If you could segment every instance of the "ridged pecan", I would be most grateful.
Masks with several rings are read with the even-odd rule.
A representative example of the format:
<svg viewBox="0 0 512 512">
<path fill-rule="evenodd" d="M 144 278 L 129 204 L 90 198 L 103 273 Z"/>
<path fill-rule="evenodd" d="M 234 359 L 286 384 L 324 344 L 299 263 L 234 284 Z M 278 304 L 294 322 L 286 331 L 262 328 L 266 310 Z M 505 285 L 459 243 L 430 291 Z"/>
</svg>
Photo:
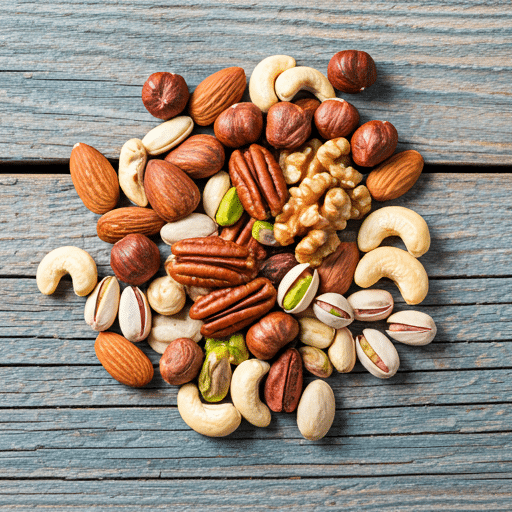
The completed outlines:
<svg viewBox="0 0 512 512">
<path fill-rule="evenodd" d="M 171 245 L 172 254 L 165 263 L 165 270 L 174 280 L 184 285 L 211 288 L 221 288 L 235 286 L 246 283 L 255 278 L 258 270 L 255 258 L 252 251 L 248 248 L 215 236 L 184 239 Z"/>
<path fill-rule="evenodd" d="M 220 237 L 224 239 L 232 241 L 240 245 L 245 246 L 252 250 L 257 261 L 263 261 L 267 256 L 267 252 L 262 244 L 259 243 L 252 235 L 252 228 L 256 219 L 251 218 L 245 211 L 241 218 L 234 225 L 225 227 L 221 230 Z"/>
<path fill-rule="evenodd" d="M 247 150 L 234 150 L 229 161 L 229 173 L 233 184 L 236 188 L 238 196 L 245 210 L 254 218 L 258 220 L 266 220 L 270 215 L 274 217 L 280 213 L 288 198 L 288 191 L 282 170 L 270 151 L 260 145 L 252 144 Z"/>
<path fill-rule="evenodd" d="M 215 290 L 205 296 L 198 298 L 188 313 L 190 318 L 203 320 L 204 324 L 201 328 L 201 334 L 208 337 L 221 338 L 228 336 L 253 323 L 268 312 L 275 304 L 277 293 L 270 281 L 264 278 L 258 278 L 246 284 L 237 287 Z"/>
</svg>

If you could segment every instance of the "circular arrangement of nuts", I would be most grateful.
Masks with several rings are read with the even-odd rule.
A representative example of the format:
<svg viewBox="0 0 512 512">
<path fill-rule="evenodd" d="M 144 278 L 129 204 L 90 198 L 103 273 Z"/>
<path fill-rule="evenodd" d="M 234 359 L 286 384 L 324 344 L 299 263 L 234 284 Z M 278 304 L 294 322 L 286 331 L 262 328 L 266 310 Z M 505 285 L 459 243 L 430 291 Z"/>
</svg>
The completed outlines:
<svg viewBox="0 0 512 512">
<path fill-rule="evenodd" d="M 410 309 L 394 312 L 394 299 L 388 291 L 371 287 L 382 278 L 393 280 L 407 305 L 421 304 L 428 292 L 428 275 L 418 259 L 430 248 L 430 233 L 424 218 L 406 207 L 384 206 L 371 212 L 372 200 L 385 201 L 402 196 L 414 185 L 423 170 L 423 159 L 416 150 L 395 153 L 399 135 L 390 121 L 372 120 L 359 126 L 359 110 L 335 92 L 357 94 L 377 81 L 376 65 L 370 55 L 359 50 L 338 51 L 329 62 L 326 75 L 311 67 L 297 66 L 294 58 L 284 55 L 269 56 L 256 66 L 249 81 L 250 102 L 241 102 L 248 83 L 241 67 L 224 68 L 203 80 L 190 95 L 184 77 L 166 71 L 152 74 L 142 88 L 142 102 L 150 113 L 163 121 L 141 139 L 129 139 L 120 150 L 118 173 L 98 150 L 81 142 L 72 147 L 69 170 L 77 193 L 87 208 L 100 215 L 97 225 L 98 238 L 112 245 L 110 259 L 113 274 L 98 281 L 96 264 L 87 252 L 71 245 L 54 249 L 43 258 L 37 270 L 37 284 L 42 294 L 53 294 L 63 274 L 70 273 L 76 295 L 86 296 L 84 319 L 98 333 L 94 352 L 107 372 L 125 386 L 142 387 L 151 381 L 155 372 L 149 358 L 135 344 L 145 340 L 160 356 L 159 372 L 168 385 L 180 386 L 177 399 L 179 413 L 188 426 L 206 436 L 227 436 L 239 427 L 242 418 L 255 426 L 268 427 L 272 412 L 296 413 L 298 431 L 308 440 L 319 440 L 327 434 L 335 417 L 335 395 L 326 380 L 335 371 L 348 374 L 358 360 L 375 378 L 391 378 L 399 368 L 399 355 L 391 340 L 418 346 L 430 343 L 436 335 L 436 324 L 427 313 Z M 353 321 L 371 322 L 387 319 L 387 332 L 366 327 L 355 337 L 349 328 Z M 340 233 L 351 220 L 362 220 L 356 241 L 341 240 Z M 157 236 L 172 248 L 162 277 Z M 389 236 L 400 237 L 407 250 L 380 244 Z M 213 134 L 194 134 L 194 126 L 212 126 Z M 121 191 L 134 206 L 118 207 Z M 122 335 L 108 331 L 117 319 Z M 304 388 L 304 371 L 316 377 Z M 353 283 L 361 289 L 345 298 Z M 200 190 L 196 179 L 207 180 Z"/>
</svg>

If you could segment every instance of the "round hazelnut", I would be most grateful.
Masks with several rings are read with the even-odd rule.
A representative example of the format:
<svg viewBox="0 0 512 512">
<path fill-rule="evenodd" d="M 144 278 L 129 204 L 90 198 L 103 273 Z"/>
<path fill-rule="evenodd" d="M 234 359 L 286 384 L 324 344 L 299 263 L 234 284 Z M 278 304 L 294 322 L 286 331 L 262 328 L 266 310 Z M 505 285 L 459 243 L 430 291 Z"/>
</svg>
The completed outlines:
<svg viewBox="0 0 512 512">
<path fill-rule="evenodd" d="M 160 254 L 157 245 L 151 240 L 143 234 L 129 234 L 113 245 L 111 252 L 110 265 L 116 276 L 122 281 L 130 285 L 136 286 L 140 286 L 154 276 L 160 266 Z"/>
<path fill-rule="evenodd" d="M 363 51 L 353 50 L 345 50 L 337 53 L 332 57 L 328 65 L 327 72 L 328 79 L 334 88 L 340 91 L 347 93 L 356 94 L 369 87 L 377 80 L 377 72 L 375 63 L 372 57 L 367 53 Z"/>
<path fill-rule="evenodd" d="M 167 120 L 180 114 L 186 107 L 189 97 L 189 93 L 187 85 L 183 77 L 177 74 L 166 72 L 155 72 L 146 81 L 142 89 L 142 102 L 150 114 L 160 119 Z"/>
<path fill-rule="evenodd" d="M 200 371 L 203 361 L 203 351 L 196 342 L 189 338 L 177 338 L 168 345 L 160 359 L 159 366 L 162 377 L 166 382 L 172 385 L 182 385 L 196 378 Z"/>
<path fill-rule="evenodd" d="M 302 145 L 309 137 L 311 133 L 311 118 L 305 110 L 298 105 L 290 102 L 281 101 L 272 106 L 269 110 L 267 116 L 266 137 L 269 144 L 277 149 L 295 149 Z"/>
<path fill-rule="evenodd" d="M 299 325 L 296 319 L 291 315 L 280 311 L 270 313 L 263 317 L 255 324 L 249 328 L 246 337 L 246 344 L 249 351 L 257 358 L 263 360 L 268 360 L 275 356 L 279 350 L 292 341 L 299 335 Z"/>
<path fill-rule="evenodd" d="M 232 148 L 236 148 L 256 142 L 259 138 L 263 129 L 263 115 L 261 111 L 255 104 L 248 102 L 243 102 L 232 105 L 222 112 L 217 118 L 214 123 L 214 132 L 219 141 L 226 146 Z"/>
<path fill-rule="evenodd" d="M 396 129 L 389 121 L 383 121 L 373 120 L 364 124 L 357 129 L 352 136 L 350 144 L 351 144 L 352 156 L 353 160 L 357 165 L 367 167 L 372 167 L 382 162 L 392 155 L 397 147 L 398 139 L 398 134 Z"/>
<path fill-rule="evenodd" d="M 314 117 L 314 122 L 320 136 L 327 140 L 329 140 L 340 137 L 345 137 L 354 131 L 358 126 L 360 117 L 357 108 L 348 102 L 340 98 L 332 98 L 324 101 L 315 112 Z"/>
<path fill-rule="evenodd" d="M 310 121 L 312 120 L 316 111 L 321 104 L 321 102 L 315 98 L 311 98 L 307 97 L 308 98 L 301 98 L 292 102 L 301 107 L 305 112 L 308 117 L 309 117 Z"/>
</svg>

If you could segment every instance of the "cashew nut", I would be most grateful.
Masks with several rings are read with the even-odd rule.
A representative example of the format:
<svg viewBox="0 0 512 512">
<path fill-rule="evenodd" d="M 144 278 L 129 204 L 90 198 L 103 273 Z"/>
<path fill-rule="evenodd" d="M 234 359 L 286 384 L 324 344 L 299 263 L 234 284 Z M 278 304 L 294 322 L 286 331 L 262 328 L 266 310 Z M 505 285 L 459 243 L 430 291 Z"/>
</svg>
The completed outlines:
<svg viewBox="0 0 512 512">
<path fill-rule="evenodd" d="M 423 218 L 417 213 L 410 209 L 399 206 L 387 206 L 373 212 L 365 219 L 360 228 L 358 236 L 358 245 L 360 250 L 364 252 L 370 251 L 378 247 L 384 238 L 391 236 L 399 236 L 403 241 L 409 253 L 413 256 L 417 258 L 421 256 L 427 252 L 430 246 L 430 236 L 427 224 Z"/>
<path fill-rule="evenodd" d="M 118 173 L 119 177 L 119 185 L 129 200 L 141 207 L 145 207 L 148 203 L 143 184 L 143 175 L 147 160 L 147 152 L 141 140 L 134 138 L 127 141 L 123 146 L 120 153 Z"/>
<path fill-rule="evenodd" d="M 204 404 L 200 399 L 198 387 L 194 383 L 189 383 L 182 386 L 178 392 L 177 401 L 178 410 L 183 420 L 190 428 L 203 435 L 213 437 L 223 437 L 229 435 L 237 429 L 241 422 L 241 414 L 231 403 L 213 404 Z"/>
<path fill-rule="evenodd" d="M 428 293 L 428 277 L 424 267 L 419 261 L 404 250 L 393 247 L 379 247 L 364 255 L 358 263 L 354 276 L 354 282 L 359 286 L 363 288 L 367 288 L 375 283 L 380 279 L 384 277 L 391 279 L 395 283 L 407 304 L 413 305 L 422 302 Z"/>
<path fill-rule="evenodd" d="M 191 117 L 187 116 L 178 116 L 162 123 L 151 130 L 143 137 L 142 142 L 146 150 L 149 155 L 158 155 L 168 151 L 179 144 L 186 139 L 193 129 L 194 123 Z"/>
<path fill-rule="evenodd" d="M 269 408 L 259 399 L 259 385 L 262 378 L 270 369 L 270 364 L 265 361 L 257 359 L 249 359 L 237 366 L 233 373 L 231 383 L 231 396 L 233 403 L 236 408 L 249 423 L 259 427 L 265 427 L 269 425 L 271 420 L 271 414 Z"/>
<path fill-rule="evenodd" d="M 264 59 L 253 69 L 249 83 L 249 92 L 251 101 L 265 113 L 269 110 L 271 106 L 280 101 L 275 93 L 275 82 L 277 77 L 286 70 L 294 67 L 296 63 L 294 58 L 286 55 L 274 55 Z"/>
<path fill-rule="evenodd" d="M 310 92 L 316 96 L 320 101 L 336 97 L 335 92 L 327 77 L 317 70 L 313 68 L 304 66 L 300 66 L 291 68 L 281 73 L 277 78 L 275 84 L 275 90 L 278 97 L 283 101 L 289 101 L 301 90 L 305 90 Z"/>
<path fill-rule="evenodd" d="M 65 274 L 69 273 L 72 279 L 74 291 L 78 296 L 85 296 L 92 292 L 97 283 L 97 267 L 92 257 L 85 250 L 72 246 L 64 246 L 53 250 L 46 255 L 41 261 L 37 269 L 36 278 L 37 285 L 42 294 L 48 295 L 52 294 L 56 289 L 60 280 Z"/>
</svg>

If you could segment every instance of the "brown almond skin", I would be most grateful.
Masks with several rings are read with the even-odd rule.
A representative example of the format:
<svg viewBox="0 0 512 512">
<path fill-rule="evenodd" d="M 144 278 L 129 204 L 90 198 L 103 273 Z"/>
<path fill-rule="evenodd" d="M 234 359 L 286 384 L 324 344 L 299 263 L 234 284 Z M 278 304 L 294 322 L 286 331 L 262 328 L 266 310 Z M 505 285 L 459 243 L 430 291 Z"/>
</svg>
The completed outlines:
<svg viewBox="0 0 512 512">
<path fill-rule="evenodd" d="M 275 412 L 293 412 L 297 407 L 301 396 L 303 384 L 303 376 L 302 359 L 298 350 L 291 348 L 284 352 L 272 365 L 266 380 L 264 388 L 264 394 L 265 400 L 269 408 Z"/>
<path fill-rule="evenodd" d="M 217 118 L 214 123 L 214 132 L 219 141 L 226 146 L 232 148 L 236 148 L 256 142 L 259 138 L 263 129 L 263 115 L 261 111 L 255 104 L 248 102 L 243 102 L 232 105 L 222 112 Z"/>
<path fill-rule="evenodd" d="M 116 172 L 106 157 L 93 147 L 83 143 L 77 143 L 72 149 L 70 157 L 70 172 L 73 183 L 78 194 L 86 207 L 91 211 L 98 214 L 103 214 L 113 209 L 117 204 L 120 195 L 118 178 Z"/>
<path fill-rule="evenodd" d="M 95 352 L 98 359 L 107 372 L 115 379 L 123 384 L 133 387 L 141 387 L 146 385 L 152 380 L 154 372 L 152 363 L 142 350 L 122 336 L 114 332 L 103 331 L 98 336 L 95 342 Z"/>
<path fill-rule="evenodd" d="M 160 254 L 157 245 L 151 240 L 143 234 L 130 234 L 114 244 L 111 251 L 110 265 L 116 276 L 122 281 L 133 286 L 139 286 L 143 284 L 153 277 L 160 267 Z"/>
<path fill-rule="evenodd" d="M 207 134 L 198 134 L 187 138 L 184 142 L 174 149 L 165 157 L 165 161 L 169 162 L 180 168 L 189 176 L 194 179 L 200 179 L 209 177 L 215 174 L 221 170 L 225 161 L 225 151 L 221 142 L 214 136 Z"/>
<path fill-rule="evenodd" d="M 143 104 L 150 114 L 160 119 L 167 120 L 180 114 L 185 108 L 190 96 L 186 82 L 182 76 L 174 73 L 164 72 L 157 72 L 150 75 L 143 86 L 141 96 Z"/>
<path fill-rule="evenodd" d="M 263 317 L 255 324 L 250 327 L 246 336 L 246 344 L 249 351 L 257 358 L 263 360 L 268 360 L 275 356 L 279 350 L 292 341 L 298 336 L 299 330 L 299 325 L 297 321 L 293 316 L 279 311 L 270 313 Z"/>
<path fill-rule="evenodd" d="M 354 273 L 360 258 L 360 255 L 356 240 L 352 242 L 341 242 L 336 251 L 323 260 L 321 264 L 317 269 L 320 281 L 318 295 L 326 293 L 337 293 L 343 295 L 348 291 L 353 281 Z"/>
<path fill-rule="evenodd" d="M 406 150 L 392 156 L 371 171 L 367 178 L 366 185 L 372 197 L 378 201 L 385 201 L 398 198 L 411 189 L 422 173 L 424 162 L 423 158 L 420 153 L 414 150 Z"/>
<path fill-rule="evenodd" d="M 150 236 L 157 234 L 166 222 L 162 219 L 152 209 L 139 207 L 124 207 L 112 210 L 103 215 L 97 222 L 97 233 L 99 238 L 108 243 L 114 243 L 120 240 L 129 234 L 138 233 Z"/>
<path fill-rule="evenodd" d="M 178 338 L 171 342 L 167 347 L 160 359 L 159 364 L 159 368 L 163 379 L 171 385 L 181 385 L 191 381 L 197 377 L 201 369 L 204 357 L 203 351 L 196 342 L 189 338 Z"/>
<path fill-rule="evenodd" d="M 398 134 L 396 129 L 390 122 L 386 121 L 373 120 L 361 125 L 353 134 L 350 141 L 353 161 L 358 165 L 365 167 L 372 167 L 381 163 L 393 154 L 397 146 L 398 140 Z"/>
<path fill-rule="evenodd" d="M 336 53 L 329 62 L 327 70 L 327 76 L 333 87 L 340 91 L 353 94 L 356 94 L 369 87 L 377 80 L 377 71 L 375 63 L 373 59 L 367 52 L 355 50 L 345 50 Z"/>
<path fill-rule="evenodd" d="M 230 67 L 218 71 L 205 79 L 198 85 L 190 97 L 188 109 L 189 114 L 197 125 L 204 126 L 212 124 L 222 111 L 241 100 L 247 84 L 245 72 L 242 67 Z"/>
<path fill-rule="evenodd" d="M 168 222 L 173 222 L 182 219 L 194 211 L 200 202 L 200 192 L 197 186 L 191 178 L 177 166 L 164 160 L 157 159 L 153 159 L 148 162 L 145 173 L 144 180 L 144 187 L 146 195 L 151 206 L 158 216 Z"/>
</svg>

